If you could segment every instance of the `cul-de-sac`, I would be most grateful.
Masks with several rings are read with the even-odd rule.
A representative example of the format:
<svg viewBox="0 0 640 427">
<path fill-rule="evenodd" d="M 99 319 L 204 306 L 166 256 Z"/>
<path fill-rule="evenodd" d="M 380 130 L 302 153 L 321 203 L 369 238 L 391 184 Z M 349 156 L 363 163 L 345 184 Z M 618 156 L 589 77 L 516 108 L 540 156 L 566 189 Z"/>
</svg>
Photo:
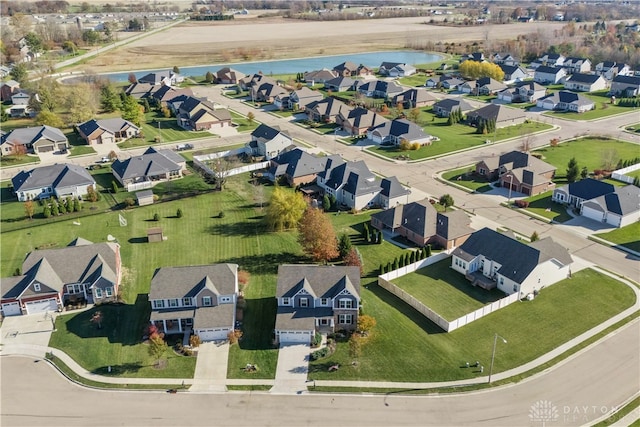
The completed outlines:
<svg viewBox="0 0 640 427">
<path fill-rule="evenodd" d="M 0 424 L 8 426 L 222 426 L 313 425 L 364 426 L 429 425 L 554 426 L 629 426 L 640 421 L 640 3 L 633 1 L 380 1 L 176 0 L 119 3 L 58 1 L 7 1 L 0 4 Z"/>
</svg>

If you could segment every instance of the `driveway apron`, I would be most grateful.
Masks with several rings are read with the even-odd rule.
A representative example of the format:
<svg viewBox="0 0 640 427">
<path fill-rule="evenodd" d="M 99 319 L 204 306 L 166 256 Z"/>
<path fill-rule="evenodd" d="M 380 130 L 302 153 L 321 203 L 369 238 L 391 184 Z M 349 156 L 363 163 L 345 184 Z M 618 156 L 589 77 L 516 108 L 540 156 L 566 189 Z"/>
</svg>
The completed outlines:
<svg viewBox="0 0 640 427">
<path fill-rule="evenodd" d="M 297 394 L 307 389 L 306 383 L 307 379 L 310 348 L 308 344 L 281 344 L 279 352 L 274 386 L 270 390 L 271 393 L 280 394 Z"/>
<path fill-rule="evenodd" d="M 229 344 L 225 341 L 217 342 L 206 342 L 199 345 L 193 384 L 188 391 L 195 392 L 226 391 L 227 366 L 229 349 Z"/>
</svg>

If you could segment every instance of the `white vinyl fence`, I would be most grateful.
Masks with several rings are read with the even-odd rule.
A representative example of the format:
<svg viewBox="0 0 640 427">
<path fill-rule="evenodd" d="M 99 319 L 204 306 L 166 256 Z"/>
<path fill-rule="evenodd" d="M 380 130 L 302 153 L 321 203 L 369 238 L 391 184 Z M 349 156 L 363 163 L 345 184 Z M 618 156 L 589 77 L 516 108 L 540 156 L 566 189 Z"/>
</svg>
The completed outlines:
<svg viewBox="0 0 640 427">
<path fill-rule="evenodd" d="M 153 188 L 154 182 L 150 181 L 142 181 L 144 182 L 135 183 L 131 183 L 126 186 L 128 192 L 131 192 L 143 189 Z"/>
<path fill-rule="evenodd" d="M 393 280 L 448 258 L 450 254 L 446 251 L 435 255 L 398 269 L 378 276 L 378 284 L 385 289 L 398 297 L 447 332 L 450 332 L 502 308 L 518 300 L 518 293 L 513 294 L 492 303 L 484 306 L 472 312 L 451 321 L 445 319 L 426 305 L 391 282 Z"/>
<path fill-rule="evenodd" d="M 215 176 L 215 172 L 208 166 L 208 163 L 214 160 L 231 156 L 237 156 L 243 154 L 248 153 L 248 149 L 243 147 L 236 149 L 203 155 L 195 156 L 193 158 L 194 166 L 202 170 L 206 173 Z M 226 176 L 230 176 L 237 175 L 242 173 L 264 169 L 268 167 L 270 163 L 269 161 L 265 161 L 241 166 L 230 170 L 225 173 Z"/>
<path fill-rule="evenodd" d="M 633 184 L 634 178 L 627 175 L 626 174 L 640 169 L 640 163 L 633 165 L 614 171 L 611 176 L 614 179 L 629 184 Z"/>
</svg>

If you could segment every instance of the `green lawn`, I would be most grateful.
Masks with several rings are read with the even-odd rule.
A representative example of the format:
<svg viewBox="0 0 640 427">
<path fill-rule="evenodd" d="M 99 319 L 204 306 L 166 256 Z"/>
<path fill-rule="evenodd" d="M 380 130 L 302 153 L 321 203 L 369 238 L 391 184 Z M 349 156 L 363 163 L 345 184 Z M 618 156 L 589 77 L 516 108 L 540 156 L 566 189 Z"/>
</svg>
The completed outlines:
<svg viewBox="0 0 640 427">
<path fill-rule="evenodd" d="M 425 84 L 428 78 L 424 73 L 417 73 L 407 77 L 402 77 L 398 79 L 398 83 L 404 86 L 419 87 L 424 87 Z"/>
<path fill-rule="evenodd" d="M 560 118 L 574 120 L 593 120 L 627 112 L 633 111 L 633 107 L 624 107 L 616 105 L 612 105 L 610 102 L 610 98 L 607 94 L 608 90 L 580 94 L 595 101 L 595 109 L 583 113 L 571 112 L 564 112 L 556 111 L 544 113 L 546 115 L 552 115 Z"/>
<path fill-rule="evenodd" d="M 527 201 L 529 201 L 529 205 L 526 210 L 544 218 L 560 223 L 573 219 L 566 211 L 566 206 L 556 203 L 551 200 L 552 195 L 552 191 L 548 191 L 525 199 Z"/>
<path fill-rule="evenodd" d="M 634 125 L 626 127 L 626 130 L 632 132 L 636 132 L 636 133 L 640 132 L 640 123 Z"/>
<path fill-rule="evenodd" d="M 232 118 L 232 122 L 237 126 L 237 132 L 247 132 L 255 130 L 261 124 L 255 120 L 250 120 L 245 116 L 230 110 Z"/>
<path fill-rule="evenodd" d="M 417 150 L 401 151 L 397 146 L 375 146 L 367 149 L 386 157 L 395 158 L 401 155 L 408 156 L 410 160 L 418 160 L 441 155 L 483 145 L 488 140 L 495 142 L 511 138 L 523 136 L 530 133 L 539 132 L 550 128 L 552 126 L 538 122 L 531 122 L 499 129 L 491 135 L 477 134 L 475 128 L 464 124 L 447 125 L 447 118 L 436 118 L 434 114 L 422 112 L 418 121 L 422 125 L 425 132 L 441 139 Z M 425 120 L 424 115 L 433 118 Z"/>
<path fill-rule="evenodd" d="M 411 295 L 444 318 L 451 321 L 493 302 L 505 297 L 504 293 L 496 289 L 488 291 L 478 287 L 473 287 L 469 281 L 461 274 L 451 269 L 451 258 L 447 258 L 432 265 L 394 280 L 393 283 Z"/>
<path fill-rule="evenodd" d="M 614 169 L 619 160 L 635 159 L 638 155 L 638 145 L 616 140 L 592 137 L 588 137 L 561 143 L 555 147 L 547 147 L 533 151 L 542 155 L 544 161 L 551 164 L 557 168 L 556 175 L 554 181 L 559 185 L 566 183 L 565 179 L 567 164 L 572 157 L 576 158 L 580 169 L 586 166 L 590 173 L 595 169 L 606 169 L 610 168 Z"/>
<path fill-rule="evenodd" d="M 442 178 L 446 180 L 474 191 L 477 192 L 483 193 L 491 190 L 492 188 L 488 180 L 482 176 L 476 175 L 474 166 L 471 166 L 449 171 L 442 174 Z"/>
<path fill-rule="evenodd" d="M 213 137 L 212 133 L 205 131 L 191 131 L 185 130 L 176 124 L 176 119 L 172 117 L 167 118 L 154 111 L 145 114 L 145 123 L 142 124 L 141 128 L 144 138 L 131 138 L 119 144 L 120 148 L 125 149 L 145 146 L 160 142 L 164 143 L 181 141 L 199 138 Z"/>
<path fill-rule="evenodd" d="M 27 165 L 32 164 L 30 165 L 36 166 L 40 161 L 38 155 L 25 155 L 17 156 L 11 155 L 8 155 L 0 157 L 0 167 L 11 167 L 21 165 Z"/>
<path fill-rule="evenodd" d="M 348 343 L 339 343 L 335 354 L 311 363 L 309 377 L 318 380 L 348 380 L 441 381 L 474 378 L 481 374 L 476 369 L 463 367 L 466 362 L 479 361 L 487 370 L 491 357 L 494 333 L 498 333 L 508 340 L 508 344 L 500 345 L 495 359 L 494 372 L 501 372 L 521 365 L 535 359 L 632 305 L 636 299 L 632 290 L 608 276 L 588 270 L 575 273 L 573 277 L 547 288 L 533 301 L 516 303 L 450 333 L 446 333 L 400 300 L 375 284 L 370 285 L 361 292 L 365 312 L 376 318 L 377 324 L 363 348 L 356 365 L 352 365 L 353 358 L 348 355 Z M 338 371 L 328 372 L 328 367 L 337 363 L 342 367 Z"/>
<path fill-rule="evenodd" d="M 640 222 L 636 222 L 621 228 L 605 233 L 596 234 L 596 236 L 618 245 L 623 246 L 635 251 L 640 252 Z"/>
</svg>

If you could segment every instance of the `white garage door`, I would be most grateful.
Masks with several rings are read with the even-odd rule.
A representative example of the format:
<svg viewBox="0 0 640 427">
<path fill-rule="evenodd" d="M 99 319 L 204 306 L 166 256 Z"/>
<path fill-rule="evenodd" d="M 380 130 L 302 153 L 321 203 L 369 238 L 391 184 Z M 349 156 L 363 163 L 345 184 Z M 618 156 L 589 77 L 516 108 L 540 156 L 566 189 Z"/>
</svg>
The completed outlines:
<svg viewBox="0 0 640 427">
<path fill-rule="evenodd" d="M 30 302 L 27 302 L 26 305 L 27 314 L 32 314 L 41 313 L 49 311 L 56 311 L 58 308 L 55 297 L 50 299 L 42 300 Z"/>
<path fill-rule="evenodd" d="M 195 332 L 200 338 L 202 342 L 210 341 L 225 340 L 228 338 L 227 336 L 230 330 L 229 328 L 219 328 L 215 329 L 208 329 L 196 330 Z"/>
<path fill-rule="evenodd" d="M 590 208 L 586 206 L 583 206 L 582 211 L 582 216 L 592 219 L 596 221 L 601 222 L 603 221 L 603 212 L 593 209 Z"/>
<path fill-rule="evenodd" d="M 4 316 L 9 316 L 20 315 L 21 313 L 20 307 L 18 302 L 14 302 L 12 303 L 8 303 L 2 304 L 2 311 Z"/>
<path fill-rule="evenodd" d="M 311 331 L 279 331 L 279 343 L 304 343 L 309 344 L 311 343 L 312 333 Z"/>
</svg>

